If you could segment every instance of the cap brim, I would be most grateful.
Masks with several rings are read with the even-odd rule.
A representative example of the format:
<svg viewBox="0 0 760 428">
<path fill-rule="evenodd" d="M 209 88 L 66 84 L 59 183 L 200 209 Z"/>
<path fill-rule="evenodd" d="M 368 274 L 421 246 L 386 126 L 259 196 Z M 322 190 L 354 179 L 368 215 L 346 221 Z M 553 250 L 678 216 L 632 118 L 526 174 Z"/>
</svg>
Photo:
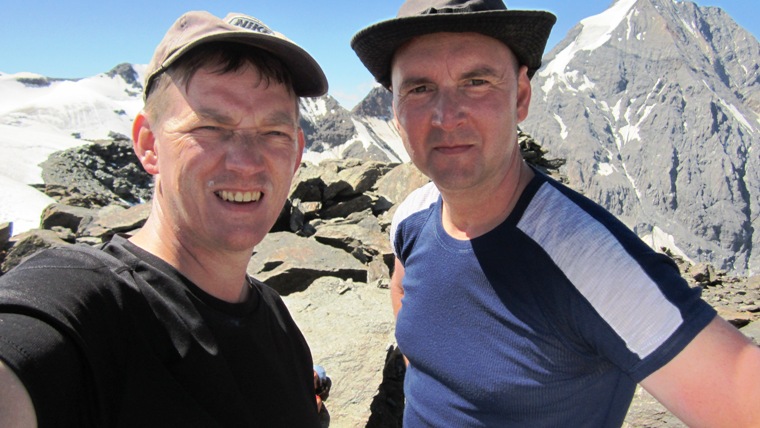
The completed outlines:
<svg viewBox="0 0 760 428">
<path fill-rule="evenodd" d="M 219 34 L 211 34 L 193 43 L 187 45 L 171 54 L 162 65 L 164 69 L 168 68 L 175 60 L 181 57 L 190 50 L 205 43 L 223 41 L 245 44 L 265 50 L 281 60 L 291 73 L 295 94 L 300 97 L 316 97 L 326 94 L 328 90 L 328 82 L 319 64 L 303 49 L 291 42 L 263 33 L 256 33 L 248 31 L 231 32 L 227 31 Z"/>
<path fill-rule="evenodd" d="M 475 32 L 492 37 L 505 43 L 513 52 L 521 63 L 528 67 L 528 76 L 531 77 L 540 68 L 542 56 L 552 27 L 556 21 L 556 17 L 551 13 L 542 11 L 500 10 L 494 11 L 425 15 L 396 18 L 376 23 L 361 30 L 351 39 L 351 46 L 365 66 L 380 84 L 390 88 L 390 66 L 395 51 L 411 38 L 437 32 Z"/>
</svg>

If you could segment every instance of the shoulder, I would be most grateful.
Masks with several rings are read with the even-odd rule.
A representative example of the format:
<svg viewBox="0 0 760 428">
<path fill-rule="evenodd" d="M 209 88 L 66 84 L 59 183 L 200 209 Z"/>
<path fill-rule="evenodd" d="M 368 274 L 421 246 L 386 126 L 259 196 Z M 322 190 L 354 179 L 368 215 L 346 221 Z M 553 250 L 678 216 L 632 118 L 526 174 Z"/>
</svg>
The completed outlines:
<svg viewBox="0 0 760 428">
<path fill-rule="evenodd" d="M 62 319 L 66 319 L 69 314 L 82 313 L 90 306 L 114 309 L 120 305 L 125 289 L 124 282 L 117 273 L 117 260 L 95 248 L 83 250 L 74 246 L 45 249 L 32 256 L 11 270 L 0 278 L 0 308 L 17 305 L 35 309 L 50 314 L 59 314 Z"/>
<path fill-rule="evenodd" d="M 390 235 L 392 244 L 395 239 L 400 225 L 408 218 L 418 213 L 428 210 L 437 203 L 440 197 L 440 192 L 432 181 L 410 193 L 399 205 L 394 214 L 390 229 Z"/>
<path fill-rule="evenodd" d="M 643 360 L 652 361 L 670 353 L 669 349 L 681 349 L 714 315 L 714 311 L 699 298 L 699 291 L 689 288 L 672 260 L 668 256 L 658 253 L 641 240 L 636 234 L 602 207 L 566 187 L 547 181 L 536 190 L 518 223 L 518 228 L 542 249 L 573 289 L 572 295 L 579 297 L 587 311 L 573 311 L 589 341 L 610 348 L 617 346 L 621 357 L 636 356 L 633 360 L 640 368 Z"/>
<path fill-rule="evenodd" d="M 439 191 L 432 181 L 411 192 L 401 203 L 394 214 L 392 222 L 397 224 L 416 212 L 427 209 L 438 201 L 440 195 Z"/>
<path fill-rule="evenodd" d="M 52 275 L 59 280 L 63 280 L 70 276 L 61 272 L 69 272 L 81 275 L 90 272 L 94 274 L 100 271 L 108 270 L 110 266 L 106 262 L 107 258 L 112 258 L 100 249 L 92 248 L 85 248 L 79 245 L 69 245 L 67 246 L 44 249 L 27 258 L 0 278 L 0 281 L 7 282 L 15 279 L 35 277 L 46 277 Z"/>
</svg>

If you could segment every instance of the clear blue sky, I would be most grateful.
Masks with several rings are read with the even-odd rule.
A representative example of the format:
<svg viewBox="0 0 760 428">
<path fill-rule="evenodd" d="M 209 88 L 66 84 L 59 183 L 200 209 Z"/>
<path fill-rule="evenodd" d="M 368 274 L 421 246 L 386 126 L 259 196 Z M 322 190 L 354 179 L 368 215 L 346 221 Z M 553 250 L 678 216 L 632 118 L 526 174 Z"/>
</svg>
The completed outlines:
<svg viewBox="0 0 760 428">
<path fill-rule="evenodd" d="M 303 0 L 268 1 L 254 0 L 187 0 L 183 1 L 133 0 L 128 1 L 96 0 L 63 1 L 59 0 L 6 1 L 0 8 L 0 73 L 15 73 L 25 71 L 37 73 L 50 77 L 75 78 L 87 77 L 104 72 L 123 62 L 142 64 L 148 63 L 154 48 L 170 25 L 186 10 L 207 10 L 222 17 L 228 12 L 240 12 L 255 16 L 274 29 L 285 34 L 310 52 L 324 68 L 330 83 L 330 93 L 350 110 L 372 87 L 373 81 L 350 48 L 349 41 L 354 33 L 368 24 L 394 16 L 403 0 L 331 0 L 325 1 Z M 583 18 L 600 13 L 612 4 L 612 0 L 505 0 L 509 9 L 542 9 L 552 11 L 558 18 L 547 51 L 562 39 L 572 27 Z M 760 9 L 756 0 L 698 0 L 697 4 L 704 6 L 719 6 L 758 38 L 760 34 Z"/>
</svg>

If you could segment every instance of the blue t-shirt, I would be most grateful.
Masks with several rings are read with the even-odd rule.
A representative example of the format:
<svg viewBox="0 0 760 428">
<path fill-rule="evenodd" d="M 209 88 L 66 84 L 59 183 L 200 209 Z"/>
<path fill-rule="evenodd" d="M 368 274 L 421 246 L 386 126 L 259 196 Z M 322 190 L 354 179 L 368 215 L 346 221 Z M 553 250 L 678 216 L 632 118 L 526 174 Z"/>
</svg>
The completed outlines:
<svg viewBox="0 0 760 428">
<path fill-rule="evenodd" d="M 410 361 L 405 380 L 405 427 L 432 426 L 610 427 L 622 425 L 637 383 L 670 361 L 715 317 L 715 310 L 699 298 L 699 290 L 689 287 L 670 258 L 655 252 L 606 210 L 575 192 L 537 173 L 508 218 L 491 232 L 466 242 L 447 235 L 441 222 L 441 198 L 432 183 L 414 192 L 397 210 L 391 230 L 394 251 L 404 267 L 402 310 L 398 313 L 396 335 L 399 347 Z"/>
</svg>

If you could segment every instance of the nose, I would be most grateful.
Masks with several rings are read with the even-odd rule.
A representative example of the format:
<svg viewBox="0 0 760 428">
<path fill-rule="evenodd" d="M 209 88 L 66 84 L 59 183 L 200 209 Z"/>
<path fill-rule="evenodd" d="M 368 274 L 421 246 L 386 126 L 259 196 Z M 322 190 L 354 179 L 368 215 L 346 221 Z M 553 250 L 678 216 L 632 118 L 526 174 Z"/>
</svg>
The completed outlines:
<svg viewBox="0 0 760 428">
<path fill-rule="evenodd" d="M 243 174 L 250 174 L 259 171 L 263 166 L 263 159 L 262 148 L 260 143 L 255 135 L 239 134 L 235 136 L 234 141 L 229 144 L 227 149 L 225 162 L 228 170 L 237 172 Z"/>
<path fill-rule="evenodd" d="M 437 92 L 434 102 L 432 120 L 432 125 L 448 131 L 452 130 L 459 126 L 464 119 L 464 110 L 458 93 L 456 89 L 442 89 Z"/>
</svg>

